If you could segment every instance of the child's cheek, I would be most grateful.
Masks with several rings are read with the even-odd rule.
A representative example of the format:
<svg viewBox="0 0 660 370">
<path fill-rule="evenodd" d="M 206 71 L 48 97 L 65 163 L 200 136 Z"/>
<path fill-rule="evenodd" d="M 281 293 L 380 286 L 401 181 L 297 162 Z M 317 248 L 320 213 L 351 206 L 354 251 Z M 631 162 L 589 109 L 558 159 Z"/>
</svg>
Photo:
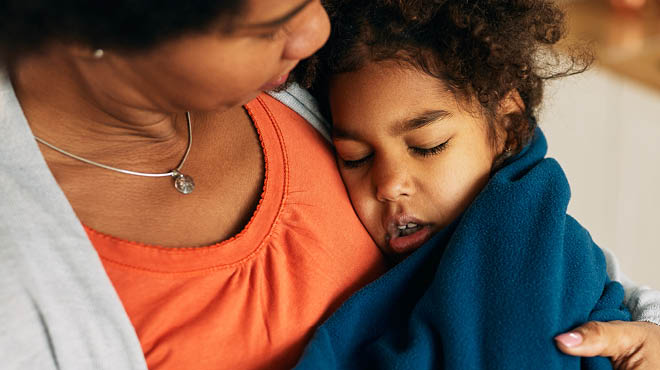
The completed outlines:
<svg viewBox="0 0 660 370">
<path fill-rule="evenodd" d="M 383 229 L 381 220 L 383 219 L 382 210 L 370 189 L 370 185 L 368 179 L 355 176 L 349 171 L 342 171 L 342 177 L 344 180 L 352 205 L 360 220 L 376 243 L 382 248 L 385 244 L 384 236 L 385 232 Z"/>
</svg>

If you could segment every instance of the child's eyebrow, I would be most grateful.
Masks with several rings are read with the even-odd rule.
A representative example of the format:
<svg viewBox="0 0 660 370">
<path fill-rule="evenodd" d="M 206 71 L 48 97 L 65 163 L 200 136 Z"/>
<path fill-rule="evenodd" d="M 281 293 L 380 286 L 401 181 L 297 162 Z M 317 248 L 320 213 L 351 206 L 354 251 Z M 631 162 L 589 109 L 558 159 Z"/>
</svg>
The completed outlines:
<svg viewBox="0 0 660 370">
<path fill-rule="evenodd" d="M 413 117 L 402 120 L 388 130 L 391 135 L 398 136 L 410 131 L 423 127 L 435 122 L 446 118 L 452 115 L 449 111 L 443 110 L 427 110 L 420 114 L 418 114 Z M 360 136 L 352 130 L 346 130 L 338 128 L 337 125 L 333 125 L 332 134 L 333 139 L 350 139 Z"/>
<path fill-rule="evenodd" d="M 436 121 L 444 119 L 452 115 L 451 113 L 445 110 L 429 110 L 410 118 L 403 120 L 390 128 L 390 135 L 397 136 L 410 131 L 424 127 Z"/>
</svg>

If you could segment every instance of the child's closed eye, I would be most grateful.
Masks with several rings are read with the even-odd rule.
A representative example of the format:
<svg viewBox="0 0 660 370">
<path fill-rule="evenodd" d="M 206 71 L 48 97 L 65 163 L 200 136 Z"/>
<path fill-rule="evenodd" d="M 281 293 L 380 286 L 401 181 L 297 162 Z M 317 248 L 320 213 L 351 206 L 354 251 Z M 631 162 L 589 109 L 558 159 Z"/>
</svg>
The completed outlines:
<svg viewBox="0 0 660 370">
<path fill-rule="evenodd" d="M 448 140 L 436 146 L 429 148 L 411 147 L 408 149 L 414 153 L 414 154 L 419 155 L 423 157 L 426 157 L 438 154 L 443 151 L 446 147 L 450 140 Z"/>
<path fill-rule="evenodd" d="M 450 140 L 446 141 L 433 147 L 429 148 L 413 147 L 409 147 L 409 150 L 414 154 L 423 157 L 427 157 L 439 154 L 441 152 L 446 148 Z M 374 154 L 372 153 L 359 159 L 351 160 L 340 159 L 343 166 L 348 169 L 353 169 L 358 168 L 366 164 L 373 158 Z"/>
<path fill-rule="evenodd" d="M 362 158 L 355 160 L 347 160 L 341 159 L 341 162 L 345 168 L 351 169 L 358 168 L 365 164 L 373 157 L 373 153 L 370 154 Z"/>
</svg>

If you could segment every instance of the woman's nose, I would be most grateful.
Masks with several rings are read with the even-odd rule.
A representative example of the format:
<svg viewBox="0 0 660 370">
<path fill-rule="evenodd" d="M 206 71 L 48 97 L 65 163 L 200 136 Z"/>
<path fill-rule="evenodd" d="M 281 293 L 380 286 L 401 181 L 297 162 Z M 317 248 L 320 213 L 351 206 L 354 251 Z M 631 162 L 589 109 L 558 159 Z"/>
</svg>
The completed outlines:
<svg viewBox="0 0 660 370">
<path fill-rule="evenodd" d="M 404 165 L 392 163 L 378 163 L 374 168 L 374 174 L 373 178 L 377 200 L 383 202 L 389 202 L 396 201 L 413 194 L 414 189 L 407 169 Z"/>
<path fill-rule="evenodd" d="M 301 19 L 299 24 L 290 34 L 283 52 L 283 59 L 296 60 L 304 59 L 310 56 L 319 49 L 320 49 L 327 40 L 330 32 L 330 25 L 328 16 L 320 1 L 315 1 L 307 7 L 309 8 L 304 11 L 307 15 Z"/>
</svg>

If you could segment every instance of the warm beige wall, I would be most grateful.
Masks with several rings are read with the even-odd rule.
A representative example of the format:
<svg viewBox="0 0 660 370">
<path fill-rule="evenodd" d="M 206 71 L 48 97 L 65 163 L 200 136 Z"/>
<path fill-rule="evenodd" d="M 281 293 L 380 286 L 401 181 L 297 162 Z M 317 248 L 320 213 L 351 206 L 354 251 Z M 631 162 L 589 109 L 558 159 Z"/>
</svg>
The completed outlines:
<svg viewBox="0 0 660 370">
<path fill-rule="evenodd" d="M 608 72 L 595 68 L 585 74 L 558 81 L 549 86 L 543 110 L 540 116 L 540 123 L 549 140 L 549 154 L 559 160 L 568 176 L 573 194 L 569 212 L 589 230 L 594 240 L 600 245 L 614 251 L 621 263 L 623 271 L 636 281 L 660 289 L 660 91 L 651 90 L 613 75 Z"/>
</svg>

